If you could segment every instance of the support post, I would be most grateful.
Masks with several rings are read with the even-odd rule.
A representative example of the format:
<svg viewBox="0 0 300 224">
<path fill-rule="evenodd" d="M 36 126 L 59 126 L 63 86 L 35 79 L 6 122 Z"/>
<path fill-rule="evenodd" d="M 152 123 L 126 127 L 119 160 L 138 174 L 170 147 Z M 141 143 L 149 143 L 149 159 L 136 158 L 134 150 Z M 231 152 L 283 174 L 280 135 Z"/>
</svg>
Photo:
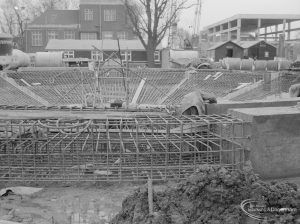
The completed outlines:
<svg viewBox="0 0 300 224">
<path fill-rule="evenodd" d="M 216 40 L 216 27 L 213 27 L 213 41 L 215 44 Z"/>
<path fill-rule="evenodd" d="M 149 214 L 150 216 L 153 215 L 153 191 L 152 180 L 149 176 L 148 179 L 148 196 L 149 210 Z"/>
<path fill-rule="evenodd" d="M 259 40 L 260 38 L 260 33 L 261 23 L 261 19 L 258 19 L 257 27 L 256 36 L 256 40 Z"/>
<path fill-rule="evenodd" d="M 267 27 L 265 27 L 264 30 L 264 40 L 267 41 Z"/>
<path fill-rule="evenodd" d="M 228 28 L 227 39 L 228 41 L 231 40 L 231 23 L 232 22 L 228 21 Z"/>
<path fill-rule="evenodd" d="M 275 33 L 276 31 L 275 36 L 275 41 L 278 41 L 278 25 L 275 25 Z"/>
<path fill-rule="evenodd" d="M 287 40 L 290 40 L 291 38 L 290 39 L 291 35 L 291 30 L 290 32 L 291 28 L 291 22 L 288 22 L 288 31 L 287 29 L 288 35 Z"/>
<path fill-rule="evenodd" d="M 238 19 L 237 22 L 237 41 L 239 42 L 241 39 L 241 19 Z"/>
<path fill-rule="evenodd" d="M 220 27 L 220 40 L 222 43 L 223 39 L 222 37 L 224 36 L 222 35 L 223 33 L 223 24 L 221 24 Z"/>
<path fill-rule="evenodd" d="M 284 19 L 283 22 L 283 30 L 282 33 L 285 41 L 285 39 L 286 25 L 286 19 Z"/>
</svg>

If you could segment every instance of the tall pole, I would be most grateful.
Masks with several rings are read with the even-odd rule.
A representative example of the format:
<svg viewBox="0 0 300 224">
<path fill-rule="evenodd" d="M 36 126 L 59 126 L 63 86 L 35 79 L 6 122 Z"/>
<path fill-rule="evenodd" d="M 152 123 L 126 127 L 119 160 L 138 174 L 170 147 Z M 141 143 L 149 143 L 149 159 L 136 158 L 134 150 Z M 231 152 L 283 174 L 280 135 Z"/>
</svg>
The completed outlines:
<svg viewBox="0 0 300 224">
<path fill-rule="evenodd" d="M 195 15 L 193 23 L 193 32 L 192 34 L 194 42 L 193 45 L 196 45 L 197 49 L 200 45 L 201 40 L 200 27 L 201 14 L 202 8 L 202 0 L 197 0 L 195 11 Z"/>
</svg>

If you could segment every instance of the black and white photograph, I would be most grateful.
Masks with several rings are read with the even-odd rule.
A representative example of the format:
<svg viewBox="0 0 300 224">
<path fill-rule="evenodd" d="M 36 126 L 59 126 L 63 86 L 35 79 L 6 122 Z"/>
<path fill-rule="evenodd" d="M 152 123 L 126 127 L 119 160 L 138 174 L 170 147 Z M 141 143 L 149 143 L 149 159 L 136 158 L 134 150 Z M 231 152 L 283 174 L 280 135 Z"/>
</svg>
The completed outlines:
<svg viewBox="0 0 300 224">
<path fill-rule="evenodd" d="M 0 224 L 300 224 L 300 0 L 0 0 Z"/>
</svg>

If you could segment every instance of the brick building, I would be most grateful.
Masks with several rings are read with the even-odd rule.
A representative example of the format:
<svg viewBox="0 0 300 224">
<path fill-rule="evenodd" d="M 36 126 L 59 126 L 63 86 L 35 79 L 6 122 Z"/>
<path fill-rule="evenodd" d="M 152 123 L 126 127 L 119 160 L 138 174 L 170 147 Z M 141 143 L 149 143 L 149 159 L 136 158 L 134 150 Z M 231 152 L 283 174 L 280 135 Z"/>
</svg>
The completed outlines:
<svg viewBox="0 0 300 224">
<path fill-rule="evenodd" d="M 80 0 L 79 10 L 48 10 L 39 17 L 35 19 L 32 23 L 28 24 L 26 29 L 25 36 L 26 41 L 25 52 L 32 53 L 40 51 L 45 51 L 45 48 L 49 40 L 54 39 L 79 39 L 83 40 L 110 39 L 135 39 L 135 37 L 131 31 L 129 18 L 126 15 L 126 11 L 121 0 Z"/>
</svg>

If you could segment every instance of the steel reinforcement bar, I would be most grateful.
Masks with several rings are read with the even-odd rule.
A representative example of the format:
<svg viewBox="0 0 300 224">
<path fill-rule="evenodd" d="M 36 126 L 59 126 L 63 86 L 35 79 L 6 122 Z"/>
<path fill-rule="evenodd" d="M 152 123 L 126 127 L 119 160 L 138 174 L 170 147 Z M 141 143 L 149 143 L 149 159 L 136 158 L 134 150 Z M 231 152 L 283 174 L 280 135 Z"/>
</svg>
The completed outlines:
<svg viewBox="0 0 300 224">
<path fill-rule="evenodd" d="M 63 182 L 84 181 L 140 181 L 145 180 L 149 177 L 155 180 L 183 179 L 194 172 L 200 164 L 222 165 L 232 169 L 239 169 L 244 163 L 244 147 L 240 143 L 244 136 L 245 123 L 228 115 L 175 116 L 169 115 L 155 115 L 145 114 L 120 117 L 108 117 L 104 119 L 89 120 L 85 119 L 77 120 L 64 119 L 22 120 L 0 120 L 0 181 L 34 182 L 55 181 Z"/>
</svg>

